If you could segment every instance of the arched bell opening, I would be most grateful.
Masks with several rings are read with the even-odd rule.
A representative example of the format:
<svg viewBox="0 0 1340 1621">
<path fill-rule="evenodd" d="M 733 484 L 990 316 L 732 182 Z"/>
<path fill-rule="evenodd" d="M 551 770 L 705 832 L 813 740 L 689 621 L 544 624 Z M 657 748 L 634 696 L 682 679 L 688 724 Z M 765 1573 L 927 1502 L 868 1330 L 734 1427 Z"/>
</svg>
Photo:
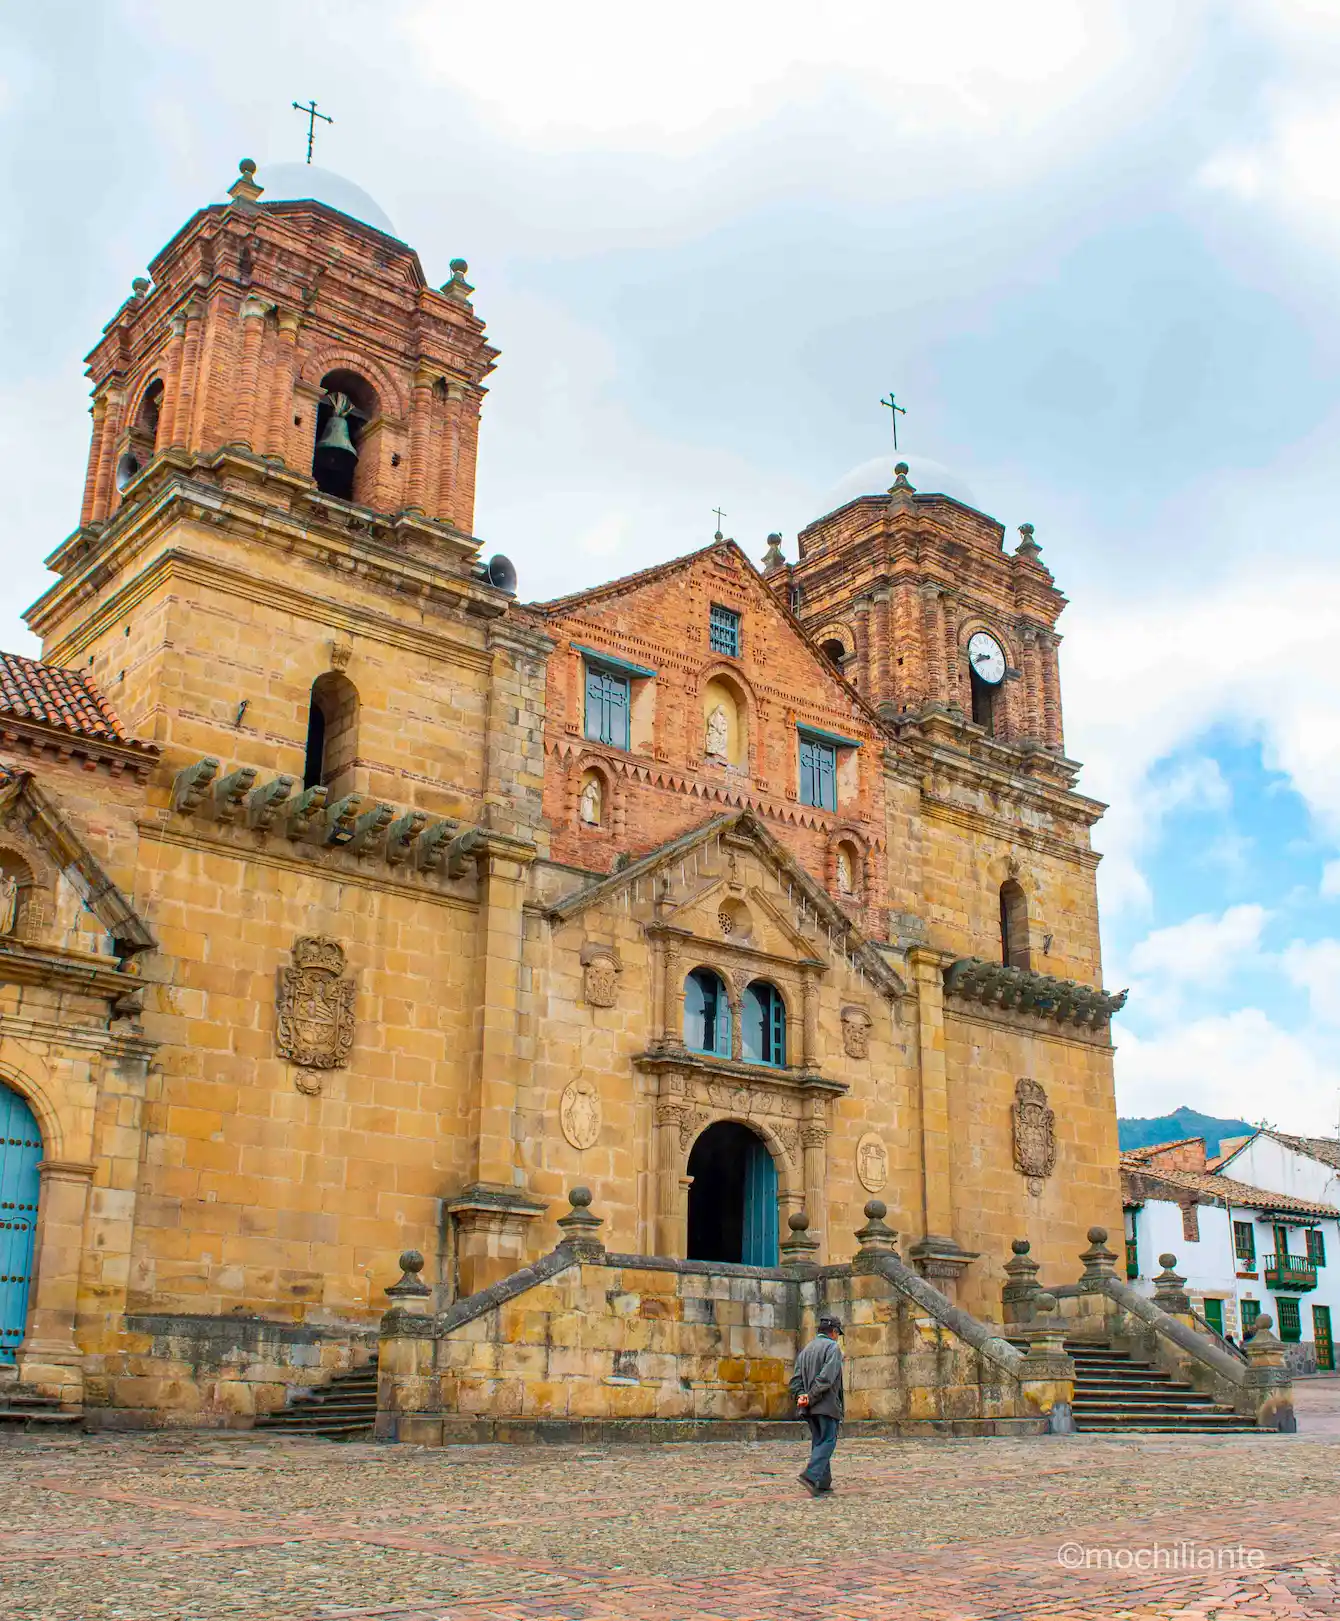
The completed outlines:
<svg viewBox="0 0 1340 1621">
<path fill-rule="evenodd" d="M 42 1135 L 35 1115 L 23 1097 L 0 1080 L 0 1365 L 12 1364 L 25 1333 L 30 1291 L 33 1279 L 40 1185 L 38 1167 L 43 1157 Z"/>
<path fill-rule="evenodd" d="M 144 392 L 129 431 L 125 445 L 117 459 L 114 471 L 114 479 L 117 492 L 123 492 L 155 455 L 164 396 L 164 385 L 161 379 L 155 379 Z"/>
<path fill-rule="evenodd" d="M 1021 886 L 1012 878 L 1001 885 L 999 896 L 1001 951 L 1001 960 L 1004 965 L 1027 970 L 1031 968 L 1031 955 L 1027 898 Z"/>
<path fill-rule="evenodd" d="M 322 493 L 350 501 L 365 500 L 372 470 L 360 467 L 365 429 L 378 414 L 379 406 L 376 392 L 366 380 L 353 371 L 336 368 L 321 379 L 322 394 L 317 411 L 312 475 Z"/>
<path fill-rule="evenodd" d="M 831 638 L 821 643 L 821 651 L 839 673 L 843 670 L 847 654 L 843 643 L 835 638 Z"/>
<path fill-rule="evenodd" d="M 304 787 L 326 786 L 330 802 L 353 792 L 353 777 L 356 758 L 359 699 L 357 689 L 348 678 L 337 672 L 329 671 L 317 678 L 311 689 L 304 769 Z"/>
<path fill-rule="evenodd" d="M 737 1121 L 721 1121 L 706 1128 L 695 1141 L 686 1166 L 691 1179 L 688 1197 L 687 1256 L 691 1260 L 773 1267 L 778 1263 L 778 1177 L 776 1163 L 766 1143 L 751 1128 Z"/>
</svg>

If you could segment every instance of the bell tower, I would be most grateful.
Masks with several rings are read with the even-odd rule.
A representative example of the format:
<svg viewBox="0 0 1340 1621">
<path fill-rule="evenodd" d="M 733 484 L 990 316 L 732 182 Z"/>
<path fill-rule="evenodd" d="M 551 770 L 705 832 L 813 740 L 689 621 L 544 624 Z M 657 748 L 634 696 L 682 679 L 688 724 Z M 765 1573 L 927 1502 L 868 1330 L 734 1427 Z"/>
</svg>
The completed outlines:
<svg viewBox="0 0 1340 1621">
<path fill-rule="evenodd" d="M 1003 525 L 949 496 L 917 493 L 905 462 L 898 462 L 889 493 L 852 501 L 800 531 L 798 563 L 788 567 L 774 545 L 765 561 L 765 574 L 836 665 L 889 721 L 907 725 L 939 716 L 1030 754 L 1063 759 L 1063 734 L 1055 623 L 1067 600 L 1056 588 L 1027 523 L 1014 553 L 1005 552 Z"/>
<path fill-rule="evenodd" d="M 473 535 L 479 414 L 497 352 L 487 341 L 461 258 L 437 289 L 370 197 L 336 175 L 293 166 L 296 185 L 266 185 L 249 158 L 223 200 L 200 209 L 157 254 L 88 357 L 93 425 L 80 525 L 47 561 L 60 578 L 27 613 L 51 663 L 87 668 L 136 734 L 193 757 L 244 758 L 312 786 L 314 734 L 338 760 L 314 767 L 317 783 L 398 801 L 435 800 L 434 784 L 481 790 L 479 764 L 425 757 L 405 725 L 438 702 L 422 661 L 454 661 L 464 647 L 473 686 L 487 665 L 485 626 L 507 614 L 511 591 L 492 584 Z"/>
</svg>

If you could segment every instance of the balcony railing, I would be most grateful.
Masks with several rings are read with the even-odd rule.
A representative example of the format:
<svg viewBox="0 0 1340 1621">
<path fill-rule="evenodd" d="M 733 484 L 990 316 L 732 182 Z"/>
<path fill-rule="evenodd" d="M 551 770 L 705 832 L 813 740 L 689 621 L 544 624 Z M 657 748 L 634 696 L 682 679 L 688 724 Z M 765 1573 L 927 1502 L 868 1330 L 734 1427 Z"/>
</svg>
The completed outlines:
<svg viewBox="0 0 1340 1621">
<path fill-rule="evenodd" d="M 1317 1288 L 1318 1279 L 1316 1266 L 1303 1256 L 1270 1254 L 1263 1258 L 1264 1277 L 1267 1288 L 1305 1291 Z"/>
<path fill-rule="evenodd" d="M 1125 1242 L 1126 1276 L 1128 1280 L 1137 1279 L 1139 1275 L 1138 1248 L 1136 1239 L 1127 1238 Z"/>
</svg>

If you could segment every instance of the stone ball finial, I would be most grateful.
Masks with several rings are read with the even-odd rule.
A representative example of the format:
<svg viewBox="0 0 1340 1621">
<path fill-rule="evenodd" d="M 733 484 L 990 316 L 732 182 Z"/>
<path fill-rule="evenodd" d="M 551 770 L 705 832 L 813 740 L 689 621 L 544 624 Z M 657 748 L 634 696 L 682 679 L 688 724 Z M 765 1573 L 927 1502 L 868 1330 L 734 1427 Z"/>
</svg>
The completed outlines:
<svg viewBox="0 0 1340 1621">
<path fill-rule="evenodd" d="M 1108 1230 L 1100 1226 L 1093 1226 L 1088 1229 L 1087 1237 L 1090 1245 L 1105 1245 L 1108 1238 Z"/>
<path fill-rule="evenodd" d="M 1262 1313 L 1255 1320 L 1252 1327 L 1253 1334 L 1272 1331 L 1274 1326 L 1273 1317 L 1268 1313 Z"/>
<path fill-rule="evenodd" d="M 149 291 L 151 284 L 148 278 L 140 276 L 132 279 L 132 290 L 136 297 L 142 297 Z"/>
<path fill-rule="evenodd" d="M 1022 1238 L 1017 1238 L 1012 1241 L 1011 1249 L 1015 1255 L 1026 1255 L 1030 1252 L 1031 1244 L 1029 1240 Z"/>
<path fill-rule="evenodd" d="M 883 1201 L 876 1198 L 867 1201 L 864 1207 L 864 1214 L 869 1221 L 883 1221 L 887 1214 L 887 1204 Z"/>
<path fill-rule="evenodd" d="M 584 1186 L 576 1186 L 569 1193 L 569 1204 L 575 1209 L 582 1209 L 591 1206 L 593 1196 L 590 1189 Z"/>
<path fill-rule="evenodd" d="M 895 475 L 901 476 L 905 476 L 910 472 L 909 465 L 904 461 L 899 461 L 894 468 Z"/>
<path fill-rule="evenodd" d="M 1159 1255 L 1159 1263 L 1166 1271 L 1175 1268 L 1177 1261 L 1177 1256 L 1169 1251 Z"/>
<path fill-rule="evenodd" d="M 423 1270 L 425 1263 L 424 1256 L 416 1250 L 410 1249 L 400 1253 L 399 1264 L 403 1273 L 412 1276 L 416 1276 Z"/>
<path fill-rule="evenodd" d="M 773 545 L 780 546 L 783 538 L 781 532 L 770 532 L 767 537 L 767 541 L 769 545 Z"/>
<path fill-rule="evenodd" d="M 1033 1297 L 1034 1312 L 1041 1315 L 1047 1315 L 1055 1311 L 1057 1306 L 1056 1297 L 1050 1293 L 1043 1291 Z"/>
<path fill-rule="evenodd" d="M 803 1210 L 798 1210 L 791 1213 L 788 1219 L 788 1226 L 792 1232 L 803 1233 L 809 1228 L 809 1219 L 807 1213 Z"/>
<path fill-rule="evenodd" d="M 455 275 L 464 276 L 468 271 L 468 262 L 463 258 L 453 258 L 449 263 L 449 268 Z"/>
<path fill-rule="evenodd" d="M 245 157 L 239 161 L 238 167 L 241 174 L 249 180 L 255 174 L 257 167 L 255 160 L 248 157 Z"/>
</svg>

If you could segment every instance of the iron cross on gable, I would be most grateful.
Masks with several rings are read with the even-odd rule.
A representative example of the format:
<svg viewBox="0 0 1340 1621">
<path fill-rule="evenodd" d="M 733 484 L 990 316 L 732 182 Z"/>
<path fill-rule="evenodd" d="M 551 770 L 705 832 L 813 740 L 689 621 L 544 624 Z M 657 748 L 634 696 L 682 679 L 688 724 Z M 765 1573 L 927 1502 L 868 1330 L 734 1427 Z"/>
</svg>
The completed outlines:
<svg viewBox="0 0 1340 1621">
<path fill-rule="evenodd" d="M 722 538 L 722 530 L 721 525 L 726 513 L 719 508 L 712 509 L 717 519 L 717 525 L 716 538 Z"/>
<path fill-rule="evenodd" d="M 312 162 L 315 121 L 319 119 L 333 125 L 333 117 L 318 112 L 316 103 L 313 97 L 308 104 L 300 104 L 296 100 L 291 104 L 294 109 L 304 113 L 308 116 L 309 123 L 306 162 L 309 166 Z"/>
<path fill-rule="evenodd" d="M 883 407 L 890 409 L 893 429 L 893 440 L 895 453 L 898 449 L 897 430 L 897 414 L 906 414 L 905 408 L 898 405 L 893 391 L 891 389 L 887 399 L 882 398 L 880 402 Z"/>
</svg>

